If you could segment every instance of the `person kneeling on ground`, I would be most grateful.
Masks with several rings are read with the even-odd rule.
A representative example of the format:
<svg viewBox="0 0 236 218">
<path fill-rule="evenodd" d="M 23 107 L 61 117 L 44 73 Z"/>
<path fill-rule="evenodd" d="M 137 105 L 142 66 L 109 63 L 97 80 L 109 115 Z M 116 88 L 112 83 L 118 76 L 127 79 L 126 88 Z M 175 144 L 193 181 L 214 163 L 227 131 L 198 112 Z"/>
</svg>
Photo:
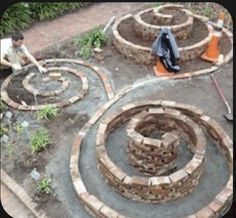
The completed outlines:
<svg viewBox="0 0 236 218">
<path fill-rule="evenodd" d="M 46 73 L 47 69 L 41 66 L 38 62 L 30 53 L 26 47 L 23 43 L 24 37 L 21 33 L 17 32 L 12 34 L 11 38 L 9 38 L 1 39 L 1 56 L 0 65 L 1 69 L 12 67 L 13 73 L 22 70 L 22 65 L 26 65 L 25 57 L 29 59 L 33 64 L 37 66 L 38 70 L 42 73 Z"/>
</svg>

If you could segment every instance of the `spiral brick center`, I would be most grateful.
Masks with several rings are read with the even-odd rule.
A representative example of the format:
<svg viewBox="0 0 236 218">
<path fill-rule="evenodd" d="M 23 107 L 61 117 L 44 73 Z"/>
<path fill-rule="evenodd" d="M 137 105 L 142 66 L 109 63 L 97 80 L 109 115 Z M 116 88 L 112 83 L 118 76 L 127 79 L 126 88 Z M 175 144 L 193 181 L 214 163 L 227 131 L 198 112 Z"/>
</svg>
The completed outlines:
<svg viewBox="0 0 236 218">
<path fill-rule="evenodd" d="M 115 113 L 100 124 L 97 136 L 97 156 L 100 170 L 117 192 L 128 198 L 135 200 L 146 202 L 164 202 L 176 199 L 181 198 L 191 192 L 199 182 L 202 172 L 202 166 L 204 161 L 206 141 L 203 133 L 200 127 L 191 119 L 180 111 L 168 108 L 163 107 L 140 109 L 138 108 L 128 109 L 124 107 L 120 113 Z M 152 177 L 130 176 L 128 175 L 110 160 L 105 148 L 106 141 L 108 134 L 121 124 L 129 120 L 130 114 L 135 115 L 128 124 L 127 129 L 127 134 L 129 139 L 128 146 L 128 156 L 132 164 L 142 172 L 148 175 Z M 193 158 L 183 167 L 174 172 L 170 171 L 174 166 L 174 161 L 178 156 L 177 149 L 180 137 L 185 139 L 188 143 L 188 147 L 193 154 Z M 155 129 L 166 133 L 160 139 L 150 138 L 143 135 L 153 133 Z"/>
<path fill-rule="evenodd" d="M 157 130 L 163 129 L 163 127 L 157 122 L 164 119 L 156 114 L 150 114 L 146 112 L 142 112 L 132 119 L 129 124 L 127 129 L 127 133 L 129 138 L 128 151 L 128 155 L 130 160 L 134 167 L 138 169 L 145 174 L 150 175 L 161 175 L 167 173 L 176 167 L 174 161 L 177 157 L 177 147 L 179 143 L 179 136 L 172 132 L 168 132 L 162 135 L 160 139 L 145 137 L 142 135 L 148 135 Z"/>
</svg>

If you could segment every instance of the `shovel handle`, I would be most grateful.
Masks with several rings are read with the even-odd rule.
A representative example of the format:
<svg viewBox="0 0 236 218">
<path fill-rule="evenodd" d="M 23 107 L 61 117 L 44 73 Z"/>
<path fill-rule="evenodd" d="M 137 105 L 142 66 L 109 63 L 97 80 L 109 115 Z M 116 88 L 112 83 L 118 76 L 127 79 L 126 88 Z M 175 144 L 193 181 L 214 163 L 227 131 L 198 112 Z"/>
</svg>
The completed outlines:
<svg viewBox="0 0 236 218">
<path fill-rule="evenodd" d="M 215 78 L 213 74 L 211 74 L 211 77 L 214 83 L 214 84 L 216 87 L 219 93 L 225 104 L 227 108 L 229 113 L 231 113 L 231 110 L 229 104 L 226 99 L 224 95 L 222 90 L 220 88 L 218 83 Z"/>
</svg>

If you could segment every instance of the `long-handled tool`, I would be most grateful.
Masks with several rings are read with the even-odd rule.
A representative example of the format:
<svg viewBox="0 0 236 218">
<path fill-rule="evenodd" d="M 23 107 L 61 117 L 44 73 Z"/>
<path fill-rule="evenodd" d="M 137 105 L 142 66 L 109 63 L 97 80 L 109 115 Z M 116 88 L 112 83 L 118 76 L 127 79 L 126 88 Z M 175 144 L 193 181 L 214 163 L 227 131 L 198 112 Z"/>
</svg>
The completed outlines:
<svg viewBox="0 0 236 218">
<path fill-rule="evenodd" d="M 227 120 L 232 121 L 233 121 L 233 114 L 232 114 L 230 106 L 224 95 L 222 90 L 220 88 L 213 74 L 211 74 L 211 79 L 212 77 L 213 82 L 217 89 L 220 95 L 223 100 L 225 105 L 226 105 L 228 112 L 228 114 L 224 114 L 224 116 Z"/>
</svg>

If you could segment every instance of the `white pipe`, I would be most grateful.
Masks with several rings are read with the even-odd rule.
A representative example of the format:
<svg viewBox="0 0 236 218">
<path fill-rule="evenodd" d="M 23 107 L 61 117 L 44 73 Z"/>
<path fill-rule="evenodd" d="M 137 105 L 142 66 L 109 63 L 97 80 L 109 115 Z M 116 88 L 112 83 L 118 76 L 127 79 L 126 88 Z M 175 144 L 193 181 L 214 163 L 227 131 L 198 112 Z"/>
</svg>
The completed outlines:
<svg viewBox="0 0 236 218">
<path fill-rule="evenodd" d="M 102 31 L 105 33 L 106 32 L 108 28 L 114 20 L 115 20 L 116 16 L 113 16 L 109 21 L 105 27 L 104 27 Z"/>
</svg>

